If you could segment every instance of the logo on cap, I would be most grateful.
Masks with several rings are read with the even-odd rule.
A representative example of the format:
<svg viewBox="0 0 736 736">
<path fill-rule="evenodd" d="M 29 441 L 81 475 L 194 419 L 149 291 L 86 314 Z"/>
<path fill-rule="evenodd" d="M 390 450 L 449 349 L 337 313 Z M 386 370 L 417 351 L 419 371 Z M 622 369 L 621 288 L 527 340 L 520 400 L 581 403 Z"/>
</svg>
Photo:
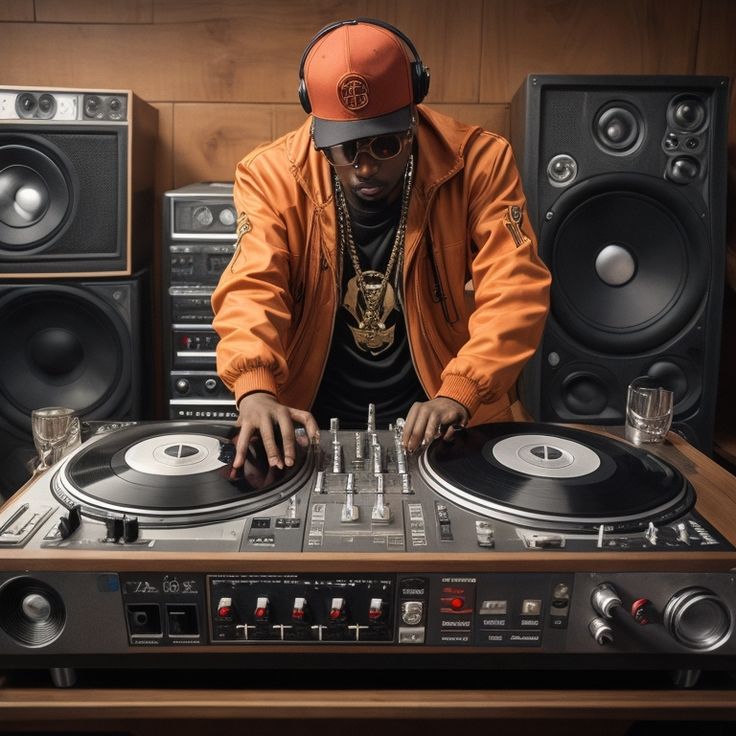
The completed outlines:
<svg viewBox="0 0 736 736">
<path fill-rule="evenodd" d="M 341 103 L 348 111 L 356 111 L 365 107 L 369 102 L 369 91 L 367 82 L 362 76 L 355 74 L 349 74 L 342 78 L 338 83 L 338 91 Z"/>
</svg>

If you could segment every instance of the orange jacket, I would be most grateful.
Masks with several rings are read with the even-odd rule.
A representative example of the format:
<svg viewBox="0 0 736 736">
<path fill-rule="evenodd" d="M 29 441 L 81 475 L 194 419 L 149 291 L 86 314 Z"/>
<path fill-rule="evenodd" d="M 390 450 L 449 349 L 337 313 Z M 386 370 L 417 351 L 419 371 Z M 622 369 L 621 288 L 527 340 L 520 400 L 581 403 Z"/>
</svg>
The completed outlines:
<svg viewBox="0 0 736 736">
<path fill-rule="evenodd" d="M 473 423 L 488 421 L 509 406 L 508 392 L 539 341 L 548 308 L 550 274 L 536 254 L 536 240 L 529 224 L 520 180 L 509 144 L 500 136 L 460 123 L 419 105 L 418 110 L 418 159 L 408 215 L 403 262 L 403 303 L 411 352 L 419 378 L 429 398 L 440 395 L 456 399 L 470 410 Z M 259 147 L 238 163 L 234 191 L 238 220 L 239 246 L 213 294 L 214 326 L 220 337 L 217 352 L 218 373 L 238 398 L 253 391 L 272 392 L 286 405 L 309 410 L 318 389 L 329 350 L 338 298 L 341 268 L 330 165 L 311 143 L 309 119 L 300 128 L 271 143 Z"/>
</svg>

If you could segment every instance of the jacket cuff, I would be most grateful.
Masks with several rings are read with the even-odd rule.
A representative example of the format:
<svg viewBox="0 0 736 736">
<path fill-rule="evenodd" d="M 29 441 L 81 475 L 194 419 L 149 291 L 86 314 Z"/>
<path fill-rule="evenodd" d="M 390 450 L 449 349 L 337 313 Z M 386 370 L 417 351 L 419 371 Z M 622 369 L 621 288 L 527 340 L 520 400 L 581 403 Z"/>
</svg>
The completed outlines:
<svg viewBox="0 0 736 736">
<path fill-rule="evenodd" d="M 239 376 L 233 385 L 233 392 L 238 404 L 244 395 L 256 392 L 266 392 L 278 396 L 276 381 L 274 375 L 268 368 L 262 367 L 257 367 Z"/>
<path fill-rule="evenodd" d="M 460 403 L 468 409 L 470 416 L 474 414 L 482 402 L 478 390 L 477 382 L 457 374 L 453 374 L 445 377 L 439 390 L 436 395 L 450 398 Z"/>
</svg>

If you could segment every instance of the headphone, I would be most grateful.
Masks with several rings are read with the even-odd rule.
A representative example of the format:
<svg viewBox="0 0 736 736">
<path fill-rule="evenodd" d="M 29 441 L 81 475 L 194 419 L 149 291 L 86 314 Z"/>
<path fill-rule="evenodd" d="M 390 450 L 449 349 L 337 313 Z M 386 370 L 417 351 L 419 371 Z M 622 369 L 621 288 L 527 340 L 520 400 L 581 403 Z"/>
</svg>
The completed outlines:
<svg viewBox="0 0 736 736">
<path fill-rule="evenodd" d="M 312 113 L 312 108 L 304 77 L 304 68 L 308 54 L 317 42 L 323 37 L 335 29 L 345 25 L 355 25 L 359 23 L 366 23 L 386 29 L 403 41 L 412 53 L 414 58 L 410 63 L 410 70 L 412 85 L 413 100 L 414 104 L 419 104 L 427 95 L 430 82 L 430 71 L 423 63 L 413 42 L 401 31 L 388 23 L 380 20 L 362 17 L 334 22 L 321 29 L 312 39 L 304 50 L 299 67 L 299 80 L 298 94 L 302 107 L 306 113 Z"/>
</svg>

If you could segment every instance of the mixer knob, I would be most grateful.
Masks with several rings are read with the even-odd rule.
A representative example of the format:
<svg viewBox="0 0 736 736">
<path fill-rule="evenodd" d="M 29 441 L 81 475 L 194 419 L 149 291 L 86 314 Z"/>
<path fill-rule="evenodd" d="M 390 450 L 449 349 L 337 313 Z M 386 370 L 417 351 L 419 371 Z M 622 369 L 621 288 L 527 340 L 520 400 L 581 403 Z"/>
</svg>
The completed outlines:
<svg viewBox="0 0 736 736">
<path fill-rule="evenodd" d="M 254 613 L 254 618 L 256 622 L 267 622 L 269 619 L 270 609 L 270 605 L 268 597 L 258 597 Z"/>
<path fill-rule="evenodd" d="M 338 623 L 344 621 L 346 617 L 346 602 L 344 598 L 340 597 L 336 597 L 331 600 L 330 608 L 328 614 L 328 618 L 331 622 Z"/>
<path fill-rule="evenodd" d="M 204 381 L 204 387 L 206 391 L 210 392 L 214 392 L 217 388 L 218 384 L 216 378 L 209 378 Z"/>
<path fill-rule="evenodd" d="M 408 626 L 418 626 L 422 621 L 424 610 L 424 603 L 421 601 L 404 601 L 401 605 L 401 621 Z"/>
<path fill-rule="evenodd" d="M 725 602 L 709 589 L 698 587 L 691 587 L 678 592 L 668 602 L 664 611 L 664 625 L 672 637 L 683 646 L 700 651 L 711 651 L 723 645 L 730 638 L 734 623 L 732 612 Z"/>
<path fill-rule="evenodd" d="M 221 597 L 218 602 L 217 607 L 217 615 L 221 618 L 227 618 L 232 615 L 233 610 L 232 607 L 232 597 Z"/>
<path fill-rule="evenodd" d="M 590 621 L 588 628 L 591 635 L 598 645 L 603 645 L 612 643 L 614 638 L 611 627 L 607 620 L 597 617 Z"/>
<path fill-rule="evenodd" d="M 302 597 L 295 597 L 292 609 L 292 620 L 301 623 L 306 622 L 307 618 L 307 607 L 308 609 L 306 598 Z"/>
<path fill-rule="evenodd" d="M 600 615 L 608 619 L 612 617 L 614 608 L 622 606 L 622 602 L 614 587 L 608 583 L 602 583 L 595 588 L 591 595 L 591 603 L 595 611 Z"/>
<path fill-rule="evenodd" d="M 183 378 L 181 378 L 176 381 L 175 387 L 177 392 L 181 394 L 185 394 L 189 392 L 190 384 L 188 380 Z"/>
<path fill-rule="evenodd" d="M 370 602 L 368 617 L 371 621 L 376 622 L 380 620 L 384 615 L 384 604 L 383 599 L 379 598 L 372 598 Z"/>
</svg>

